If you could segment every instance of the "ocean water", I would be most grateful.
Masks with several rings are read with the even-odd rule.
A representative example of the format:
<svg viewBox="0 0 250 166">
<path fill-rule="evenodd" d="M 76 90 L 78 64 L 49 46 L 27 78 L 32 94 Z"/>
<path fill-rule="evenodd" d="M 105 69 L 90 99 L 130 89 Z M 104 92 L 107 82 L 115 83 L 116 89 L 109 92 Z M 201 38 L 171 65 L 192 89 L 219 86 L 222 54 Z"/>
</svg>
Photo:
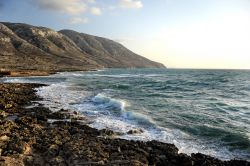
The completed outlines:
<svg viewBox="0 0 250 166">
<path fill-rule="evenodd" d="M 179 152 L 188 154 L 200 152 L 206 154 L 225 160 L 232 159 L 250 159 L 250 71 L 236 70 L 204 70 L 158 69 L 106 69 L 108 70 L 89 72 L 65 72 L 45 77 L 13 78 L 1 78 L 5 82 L 17 82 L 42 83 L 50 85 L 38 89 L 37 93 L 44 99 L 41 103 L 55 111 L 63 108 L 77 111 L 92 120 L 90 126 L 100 129 L 107 128 L 116 131 L 124 133 L 120 138 L 146 141 L 151 140 L 156 140 L 168 143 L 173 143 L 179 148 Z M 132 129 L 142 130 L 142 133 L 130 135 L 125 133 Z"/>
</svg>

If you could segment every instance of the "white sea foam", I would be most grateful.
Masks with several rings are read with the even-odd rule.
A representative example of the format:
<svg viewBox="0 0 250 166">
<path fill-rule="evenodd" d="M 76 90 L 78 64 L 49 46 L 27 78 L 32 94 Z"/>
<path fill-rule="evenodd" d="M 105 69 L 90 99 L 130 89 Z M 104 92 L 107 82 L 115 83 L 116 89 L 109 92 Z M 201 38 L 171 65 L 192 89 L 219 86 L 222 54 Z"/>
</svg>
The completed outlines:
<svg viewBox="0 0 250 166">
<path fill-rule="evenodd" d="M 57 111 L 61 109 L 71 109 L 75 108 L 72 106 L 75 104 L 77 104 L 86 99 L 87 96 L 88 98 L 89 93 L 86 91 L 80 91 L 82 92 L 71 90 L 67 90 L 71 87 L 68 85 L 63 84 L 65 83 L 59 83 L 57 84 L 51 84 L 50 86 L 46 86 L 38 88 L 37 89 L 37 94 L 43 98 L 43 99 L 40 103 L 54 111 Z"/>
<path fill-rule="evenodd" d="M 100 115 L 90 124 L 90 128 L 91 127 L 99 129 L 108 129 L 124 134 L 119 138 L 130 140 L 136 140 L 147 141 L 156 140 L 167 143 L 174 143 L 179 150 L 179 153 L 185 153 L 189 155 L 193 153 L 201 152 L 205 154 L 218 157 L 222 159 L 228 159 L 233 157 L 227 149 L 223 149 L 219 146 L 214 145 L 214 148 L 210 148 L 206 147 L 203 143 L 196 140 L 189 135 L 179 130 L 159 127 L 141 126 L 141 127 L 133 123 L 134 122 L 127 121 L 121 118 L 117 118 L 112 116 Z M 143 132 L 142 133 L 134 134 L 128 134 L 126 133 L 131 130 L 142 130 Z"/>
<path fill-rule="evenodd" d="M 4 77 L 3 82 L 8 83 L 27 83 L 31 82 L 27 79 L 23 78 L 18 78 L 12 77 L 14 78 L 5 78 Z"/>
</svg>

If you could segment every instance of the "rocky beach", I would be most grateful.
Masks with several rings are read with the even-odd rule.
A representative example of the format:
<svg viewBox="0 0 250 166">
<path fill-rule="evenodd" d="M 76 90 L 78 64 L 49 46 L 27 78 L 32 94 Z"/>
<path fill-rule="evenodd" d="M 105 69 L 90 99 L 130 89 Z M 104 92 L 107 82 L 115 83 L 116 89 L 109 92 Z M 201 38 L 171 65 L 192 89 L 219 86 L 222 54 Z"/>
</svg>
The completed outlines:
<svg viewBox="0 0 250 166">
<path fill-rule="evenodd" d="M 147 0 L 14 0 L 0 0 L 0 166 L 144 166 L 250 166 L 250 30 L 250 0 L 183 1 L 165 0 L 153 1 Z"/>
<path fill-rule="evenodd" d="M 205 155 L 199 153 L 189 156 L 185 154 L 179 154 L 177 148 L 172 144 L 163 143 L 155 141 L 146 142 L 125 140 L 116 138 L 116 136 L 120 134 L 106 129 L 100 130 L 95 129 L 88 126 L 89 120 L 75 112 L 68 110 L 61 110 L 57 112 L 53 112 L 47 108 L 40 104 L 36 104 L 36 101 L 43 100 L 35 94 L 35 88 L 45 85 L 33 84 L 0 84 L 0 121 L 1 125 L 0 136 L 0 165 L 66 165 L 185 165 L 189 166 L 194 165 L 198 166 L 202 165 L 239 166 L 248 166 L 250 163 L 246 161 L 236 160 L 224 161 Z M 131 135 L 141 131 L 130 131 Z"/>
</svg>

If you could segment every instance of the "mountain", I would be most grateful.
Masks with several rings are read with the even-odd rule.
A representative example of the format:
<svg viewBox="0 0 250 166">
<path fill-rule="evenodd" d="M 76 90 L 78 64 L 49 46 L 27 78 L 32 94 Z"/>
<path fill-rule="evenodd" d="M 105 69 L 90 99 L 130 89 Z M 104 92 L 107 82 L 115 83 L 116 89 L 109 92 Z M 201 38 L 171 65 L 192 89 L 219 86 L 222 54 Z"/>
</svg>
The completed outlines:
<svg viewBox="0 0 250 166">
<path fill-rule="evenodd" d="M 101 68 L 164 68 L 165 66 L 159 63 L 147 59 L 134 53 L 118 43 L 111 40 L 82 33 L 80 33 L 70 30 L 55 31 L 49 28 L 44 27 L 40 27 L 19 23 L 10 23 L 2 22 L 0 25 L 0 68 L 7 70 L 31 70 L 54 71 L 79 70 L 89 70 Z"/>
<path fill-rule="evenodd" d="M 81 50 L 87 54 L 89 58 L 95 61 L 105 67 L 112 68 L 114 67 L 119 68 L 124 67 L 122 68 L 133 67 L 148 67 L 155 68 L 164 67 L 163 65 L 149 60 L 144 57 L 138 55 L 129 50 L 119 43 L 115 42 L 111 40 L 82 33 L 80 33 L 70 30 L 60 30 L 62 31 L 58 31 L 63 34 L 72 40 Z"/>
</svg>

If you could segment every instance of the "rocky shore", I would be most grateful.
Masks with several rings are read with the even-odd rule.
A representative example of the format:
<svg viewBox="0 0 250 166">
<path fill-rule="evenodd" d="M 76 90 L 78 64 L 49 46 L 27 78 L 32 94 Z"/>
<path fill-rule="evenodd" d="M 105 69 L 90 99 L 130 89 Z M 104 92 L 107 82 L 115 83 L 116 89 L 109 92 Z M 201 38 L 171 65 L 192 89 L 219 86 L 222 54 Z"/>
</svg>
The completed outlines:
<svg viewBox="0 0 250 166">
<path fill-rule="evenodd" d="M 19 77 L 34 76 L 47 76 L 51 74 L 53 74 L 56 72 L 46 71 L 37 71 L 33 70 L 27 71 L 28 70 L 20 71 L 22 70 L 17 71 L 13 70 L 1 70 L 0 68 L 0 77 L 2 76 L 15 77 Z"/>
<path fill-rule="evenodd" d="M 30 107 L 32 102 L 40 100 L 38 96 L 36 96 L 34 88 L 44 85 L 32 84 L 0 84 L 0 166 L 5 165 L 59 165 L 61 166 L 68 165 L 136 165 L 140 166 L 147 165 L 174 165 L 199 166 L 203 165 L 234 166 L 249 166 L 250 162 L 237 160 L 223 161 L 200 153 L 189 156 L 185 154 L 178 154 L 178 149 L 172 144 L 168 144 L 155 141 L 146 142 L 125 140 L 114 138 L 118 133 L 108 130 L 99 130 L 88 127 L 88 120 L 74 112 L 67 110 L 61 110 L 58 112 L 53 112 L 37 103 L 34 107 Z M 132 130 L 130 134 L 135 134 Z"/>
</svg>

